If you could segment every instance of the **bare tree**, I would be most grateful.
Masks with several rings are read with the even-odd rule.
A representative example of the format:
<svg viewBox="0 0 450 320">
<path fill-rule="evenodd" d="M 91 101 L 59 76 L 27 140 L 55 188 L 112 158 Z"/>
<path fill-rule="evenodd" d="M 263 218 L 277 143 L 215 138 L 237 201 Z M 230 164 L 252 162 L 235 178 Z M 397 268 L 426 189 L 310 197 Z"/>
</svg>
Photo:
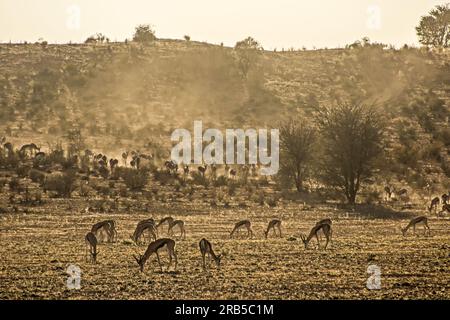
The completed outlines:
<svg viewBox="0 0 450 320">
<path fill-rule="evenodd" d="M 303 187 L 303 182 L 308 175 L 311 162 L 313 158 L 313 150 L 317 139 L 316 129 L 304 119 L 298 120 L 290 120 L 280 125 L 280 171 L 279 175 L 281 179 L 286 179 L 294 183 L 297 191 L 301 191 Z"/>
<path fill-rule="evenodd" d="M 373 108 L 368 107 L 361 104 L 347 104 L 343 103 L 334 107 L 326 107 L 319 109 L 316 119 L 320 130 L 322 140 L 320 144 L 323 149 L 322 163 L 323 175 L 325 181 L 334 186 L 342 188 L 349 203 L 354 204 L 362 181 L 373 173 L 375 159 L 379 156 L 382 150 L 381 145 L 382 140 L 383 124 L 380 114 Z"/>
<path fill-rule="evenodd" d="M 428 15 L 422 17 L 416 29 L 419 40 L 423 45 L 437 47 L 441 47 L 448 48 L 450 40 L 450 4 L 443 5 L 437 5 L 434 9 L 430 11 Z"/>
</svg>

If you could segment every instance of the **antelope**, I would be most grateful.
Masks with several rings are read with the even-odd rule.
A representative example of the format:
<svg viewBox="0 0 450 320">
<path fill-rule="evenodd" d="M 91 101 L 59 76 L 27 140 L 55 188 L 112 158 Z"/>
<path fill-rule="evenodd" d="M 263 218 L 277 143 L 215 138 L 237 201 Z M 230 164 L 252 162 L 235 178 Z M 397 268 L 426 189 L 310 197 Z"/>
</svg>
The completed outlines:
<svg viewBox="0 0 450 320">
<path fill-rule="evenodd" d="M 138 224 L 131 238 L 137 245 L 138 242 L 140 237 L 144 235 L 144 240 L 145 242 L 145 238 L 144 233 L 146 230 L 155 241 L 157 239 L 154 222 L 148 220 L 144 220 L 138 223 Z"/>
<path fill-rule="evenodd" d="M 204 177 L 208 166 L 206 163 L 204 166 L 200 166 L 198 167 L 198 171 L 200 172 L 203 177 Z"/>
<path fill-rule="evenodd" d="M 178 170 L 178 166 L 174 161 L 170 160 L 165 162 L 165 166 L 169 172 L 177 172 Z"/>
<path fill-rule="evenodd" d="M 160 267 L 161 273 L 163 269 L 161 264 L 159 255 L 158 250 L 166 246 L 169 256 L 169 265 L 167 269 L 168 270 L 172 263 L 172 257 L 175 261 L 175 271 L 177 266 L 177 256 L 175 252 L 175 241 L 171 239 L 167 238 L 163 238 L 154 241 L 149 244 L 148 247 L 143 255 L 134 256 L 134 257 L 140 268 L 140 272 L 144 272 L 144 267 L 146 262 L 153 253 L 155 253 L 157 257 L 158 263 Z"/>
<path fill-rule="evenodd" d="M 330 218 L 326 218 L 321 220 L 316 223 L 316 226 L 318 226 L 322 224 L 329 224 L 331 227 L 332 223 L 332 222 Z M 332 230 L 332 229 L 330 229 L 330 236 L 331 238 Z M 318 235 L 320 240 L 321 240 L 320 234 Z M 323 229 L 322 230 L 323 232 Z"/>
<path fill-rule="evenodd" d="M 116 224 L 115 220 L 106 220 L 105 222 L 109 224 L 110 235 L 111 237 L 112 242 L 113 242 L 117 240 L 117 235 Z"/>
<path fill-rule="evenodd" d="M 229 172 L 229 177 L 233 176 L 231 177 L 235 178 L 237 173 L 235 169 L 230 169 Z"/>
<path fill-rule="evenodd" d="M 107 220 L 96 223 L 92 226 L 91 231 L 96 237 L 99 233 L 103 235 L 103 231 L 105 231 L 107 235 L 107 241 L 110 242 L 114 238 L 114 234 L 116 234 L 115 229 L 115 223 L 111 220 Z M 103 240 L 103 236 L 102 237 Z"/>
<path fill-rule="evenodd" d="M 411 227 L 413 227 L 413 232 L 415 235 L 415 229 L 416 225 L 422 223 L 424 226 L 424 235 L 428 230 L 428 234 L 430 233 L 430 229 L 428 225 L 428 220 L 426 216 L 420 216 L 410 220 L 410 221 L 406 227 L 401 229 L 402 231 L 403 236 L 407 236 L 406 235 L 407 230 Z"/>
<path fill-rule="evenodd" d="M 397 195 L 400 196 L 406 195 L 408 191 L 406 190 L 408 189 L 403 188 L 396 192 Z"/>
<path fill-rule="evenodd" d="M 189 174 L 189 167 L 190 166 L 186 165 L 183 167 L 183 171 L 186 176 Z"/>
<path fill-rule="evenodd" d="M 220 268 L 221 259 L 221 255 L 216 255 L 213 250 L 210 242 L 204 238 L 199 242 L 200 251 L 202 256 L 203 264 L 203 269 L 206 270 L 205 255 L 208 254 L 209 258 L 209 262 L 211 262 L 211 258 L 213 259 L 217 266 L 217 268 Z"/>
<path fill-rule="evenodd" d="M 331 231 L 331 225 L 327 223 L 321 223 L 323 224 L 318 224 L 313 227 L 310 232 L 307 238 L 302 234 L 300 236 L 304 244 L 306 249 L 308 244 L 312 238 L 313 237 L 315 236 L 317 240 L 318 244 L 318 248 L 320 249 L 320 243 L 318 235 L 318 233 L 321 229 L 325 235 L 326 239 L 326 243 L 324 248 L 326 249 L 328 244 L 331 239 L 332 232 Z"/>
<path fill-rule="evenodd" d="M 185 239 L 186 237 L 185 226 L 183 221 L 181 220 L 173 220 L 169 225 L 168 231 L 168 235 L 172 235 L 173 233 L 173 229 L 175 226 L 179 226 L 181 234 L 180 235 L 180 240 L 181 238 Z"/>
<path fill-rule="evenodd" d="M 436 197 L 432 199 L 429 208 L 428 206 L 428 210 L 431 214 L 431 212 L 434 207 L 435 214 L 437 209 L 437 205 L 438 205 L 440 201 L 439 197 Z"/>
<path fill-rule="evenodd" d="M 273 220 L 269 222 L 268 226 L 266 231 L 264 231 L 265 238 L 267 239 L 270 229 L 274 229 L 273 230 L 275 236 L 277 235 L 276 232 L 275 228 L 277 228 L 279 232 L 279 236 L 280 238 L 282 237 L 281 226 L 281 220 L 277 219 L 273 219 Z"/>
<path fill-rule="evenodd" d="M 88 250 L 89 250 L 91 258 L 92 263 L 96 263 L 96 258 L 98 253 L 97 248 L 97 239 L 93 232 L 88 232 L 85 237 L 86 247 L 86 251 L 85 258 L 87 259 L 88 254 Z"/>
<path fill-rule="evenodd" d="M 158 229 L 162 224 L 167 223 L 170 227 L 170 225 L 174 220 L 171 216 L 167 216 L 169 217 L 166 217 L 160 220 L 158 224 L 156 225 L 156 229 Z"/>
<path fill-rule="evenodd" d="M 248 220 L 243 220 L 236 223 L 234 228 L 230 234 L 230 239 L 231 239 L 234 233 L 239 229 L 245 227 L 247 230 L 247 236 L 253 237 L 253 232 L 251 228 L 251 222 Z"/>
<path fill-rule="evenodd" d="M 390 187 L 389 186 L 385 186 L 384 190 L 387 195 L 387 200 L 390 200 L 391 199 L 392 191 Z"/>
</svg>

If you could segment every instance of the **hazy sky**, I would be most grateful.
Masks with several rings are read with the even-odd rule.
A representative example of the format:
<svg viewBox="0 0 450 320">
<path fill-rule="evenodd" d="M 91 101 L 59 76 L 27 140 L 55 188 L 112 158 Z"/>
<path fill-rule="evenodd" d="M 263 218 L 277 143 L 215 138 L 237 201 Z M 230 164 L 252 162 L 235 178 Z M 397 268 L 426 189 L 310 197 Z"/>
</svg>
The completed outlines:
<svg viewBox="0 0 450 320">
<path fill-rule="evenodd" d="M 112 40 L 121 40 L 131 37 L 135 26 L 142 23 L 152 24 L 159 38 L 182 38 L 186 33 L 194 40 L 231 45 L 247 36 L 253 36 L 267 49 L 279 48 L 326 47 L 343 46 L 365 36 L 374 41 L 398 45 L 406 44 L 418 44 L 414 27 L 418 24 L 419 18 L 436 5 L 448 2 L 443 0 L 284 0 L 115 0 L 0 0 L 0 42 L 36 41 L 41 37 L 50 42 L 82 42 L 90 35 L 100 32 L 105 34 Z"/>
</svg>

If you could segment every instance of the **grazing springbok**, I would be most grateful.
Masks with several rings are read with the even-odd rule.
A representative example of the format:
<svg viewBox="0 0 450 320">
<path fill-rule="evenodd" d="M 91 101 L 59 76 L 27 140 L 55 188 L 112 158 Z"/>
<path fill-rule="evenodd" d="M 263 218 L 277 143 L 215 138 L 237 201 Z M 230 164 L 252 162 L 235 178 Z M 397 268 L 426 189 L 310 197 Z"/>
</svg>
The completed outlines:
<svg viewBox="0 0 450 320">
<path fill-rule="evenodd" d="M 318 224 L 313 227 L 310 232 L 307 238 L 305 235 L 301 234 L 300 236 L 305 246 L 305 250 L 307 248 L 308 244 L 312 238 L 313 237 L 315 236 L 317 240 L 318 244 L 318 249 L 320 249 L 320 242 L 318 234 L 321 229 L 325 235 L 326 239 L 326 243 L 324 249 L 326 249 L 328 244 L 331 239 L 332 232 L 331 229 L 331 224 L 325 223 L 321 223 L 323 224 Z"/>
<path fill-rule="evenodd" d="M 115 222 L 112 220 L 106 220 L 97 223 L 92 226 L 91 231 L 95 236 L 101 238 L 101 241 L 103 241 L 103 237 L 105 231 L 106 232 L 107 240 L 107 242 L 112 242 L 115 238 L 117 234 L 116 230 L 115 229 Z"/>
<path fill-rule="evenodd" d="M 172 263 L 172 257 L 175 261 L 175 271 L 177 267 L 177 256 L 175 252 L 175 241 L 171 239 L 167 238 L 163 238 L 154 241 L 149 244 L 147 249 L 143 255 L 135 256 L 134 257 L 138 264 L 141 272 L 144 272 L 144 267 L 146 262 L 153 253 L 155 253 L 157 257 L 158 263 L 160 267 L 161 273 L 163 270 L 161 263 L 159 255 L 158 250 L 166 246 L 169 256 L 169 265 L 167 269 L 168 271 Z"/>
<path fill-rule="evenodd" d="M 439 205 L 440 201 L 439 197 L 436 197 L 432 199 L 429 208 L 428 206 L 428 210 L 431 214 L 432 208 L 433 210 L 433 207 L 436 214 L 438 203 Z"/>
<path fill-rule="evenodd" d="M 202 256 L 203 264 L 203 269 L 206 270 L 205 255 L 208 254 L 209 258 L 209 265 L 210 263 L 212 258 L 215 262 L 218 268 L 220 268 L 221 259 L 221 255 L 216 255 L 213 250 L 210 242 L 204 238 L 199 242 L 200 251 Z"/>
<path fill-rule="evenodd" d="M 166 217 L 162 218 L 156 226 L 156 227 L 158 231 L 158 228 L 162 225 L 166 223 L 167 223 L 169 227 L 170 225 L 174 220 L 171 216 Z"/>
<path fill-rule="evenodd" d="M 169 224 L 168 233 L 169 236 L 173 234 L 173 229 L 176 225 L 177 226 L 180 228 L 180 239 L 185 239 L 186 237 L 185 225 L 183 221 L 181 220 L 174 220 Z"/>
<path fill-rule="evenodd" d="M 403 236 L 407 236 L 406 235 L 407 230 L 411 227 L 413 227 L 413 232 L 415 235 L 415 229 L 416 225 L 422 223 L 424 226 L 424 234 L 428 233 L 429 234 L 430 233 L 430 229 L 428 225 L 428 220 L 426 216 L 420 216 L 410 220 L 410 221 L 406 227 L 401 229 L 402 231 Z"/>
<path fill-rule="evenodd" d="M 149 219 L 141 221 L 137 224 L 137 225 L 135 230 L 131 238 L 137 245 L 141 236 L 143 236 L 145 242 L 145 232 L 147 231 L 149 235 L 149 239 L 152 238 L 155 240 L 157 239 L 155 225 L 153 219 Z"/>
<path fill-rule="evenodd" d="M 203 177 L 205 177 L 205 174 L 207 170 L 208 165 L 206 164 L 203 166 L 198 166 L 198 170 Z"/>
<path fill-rule="evenodd" d="M 86 248 L 86 252 L 85 257 L 87 261 L 88 251 L 89 251 L 92 263 L 96 263 L 97 253 L 98 255 L 97 246 L 97 239 L 93 232 L 88 232 L 85 237 Z"/>
<path fill-rule="evenodd" d="M 282 237 L 281 226 L 281 220 L 278 219 L 274 219 L 270 221 L 266 230 L 264 233 L 265 237 L 267 240 L 268 234 L 271 228 L 273 231 L 275 236 L 277 236 L 276 232 L 276 228 L 277 228 L 279 232 L 279 236 L 280 238 Z"/>
<path fill-rule="evenodd" d="M 236 223 L 231 233 L 230 234 L 230 240 L 233 236 L 233 235 L 238 229 L 243 228 L 245 227 L 247 230 L 247 236 L 251 238 L 253 237 L 253 232 L 251 228 L 251 222 L 248 220 L 243 220 Z"/>
<path fill-rule="evenodd" d="M 228 174 L 230 178 L 233 177 L 233 180 L 236 176 L 237 172 L 235 169 L 230 169 L 228 173 Z"/>
<path fill-rule="evenodd" d="M 186 164 L 183 168 L 184 175 L 187 175 L 185 176 L 189 175 L 189 166 L 187 165 Z"/>
</svg>

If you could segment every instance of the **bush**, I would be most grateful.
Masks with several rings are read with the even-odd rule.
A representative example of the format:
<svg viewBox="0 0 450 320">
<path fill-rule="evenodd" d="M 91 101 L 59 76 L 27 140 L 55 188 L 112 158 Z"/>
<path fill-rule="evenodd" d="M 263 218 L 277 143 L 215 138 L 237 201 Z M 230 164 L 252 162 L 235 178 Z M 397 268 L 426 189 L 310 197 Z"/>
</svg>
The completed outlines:
<svg viewBox="0 0 450 320">
<path fill-rule="evenodd" d="M 20 184 L 20 180 L 18 178 L 14 177 L 14 179 L 13 177 L 9 183 L 9 188 L 11 191 L 20 193 L 22 190 L 22 188 Z"/>
<path fill-rule="evenodd" d="M 33 182 L 38 183 L 42 185 L 44 183 L 45 177 L 45 173 L 39 170 L 33 169 L 31 169 L 28 174 L 30 178 Z"/>
<path fill-rule="evenodd" d="M 220 187 L 229 185 L 228 184 L 228 178 L 222 175 L 220 175 L 213 183 L 215 187 Z"/>
<path fill-rule="evenodd" d="M 76 175 L 74 170 L 67 170 L 66 172 L 62 173 L 53 174 L 46 177 L 44 184 L 44 192 L 49 191 L 56 192 L 58 197 L 70 197 L 74 190 L 74 186 L 76 179 Z"/>
<path fill-rule="evenodd" d="M 205 188 L 209 186 L 209 182 L 207 178 L 198 172 L 194 172 L 192 173 L 193 183 L 197 185 L 201 185 L 205 187 Z"/>
</svg>

